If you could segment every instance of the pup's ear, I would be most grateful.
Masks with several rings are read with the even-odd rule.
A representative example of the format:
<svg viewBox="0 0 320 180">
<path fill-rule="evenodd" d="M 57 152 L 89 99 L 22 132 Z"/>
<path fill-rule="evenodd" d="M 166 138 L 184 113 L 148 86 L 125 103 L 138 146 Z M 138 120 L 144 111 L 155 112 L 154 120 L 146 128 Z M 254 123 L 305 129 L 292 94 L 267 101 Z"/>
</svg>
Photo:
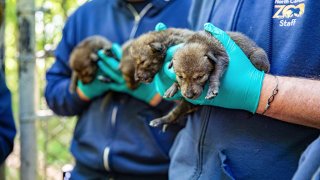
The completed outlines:
<svg viewBox="0 0 320 180">
<path fill-rule="evenodd" d="M 111 43 L 108 43 L 106 44 L 102 47 L 102 49 L 105 51 L 111 50 L 112 46 Z M 101 49 L 101 48 L 97 48 L 96 52 L 97 51 Z"/>
<path fill-rule="evenodd" d="M 129 54 L 131 57 L 134 53 L 132 46 L 131 46 L 128 48 Z"/>
<path fill-rule="evenodd" d="M 207 54 L 205 56 L 209 59 L 212 64 L 214 64 L 218 63 L 218 59 L 215 57 L 213 52 L 211 51 L 207 52 Z"/>
<path fill-rule="evenodd" d="M 163 52 L 164 50 L 164 46 L 159 42 L 153 42 L 149 44 L 149 45 L 153 51 L 154 52 Z"/>
</svg>

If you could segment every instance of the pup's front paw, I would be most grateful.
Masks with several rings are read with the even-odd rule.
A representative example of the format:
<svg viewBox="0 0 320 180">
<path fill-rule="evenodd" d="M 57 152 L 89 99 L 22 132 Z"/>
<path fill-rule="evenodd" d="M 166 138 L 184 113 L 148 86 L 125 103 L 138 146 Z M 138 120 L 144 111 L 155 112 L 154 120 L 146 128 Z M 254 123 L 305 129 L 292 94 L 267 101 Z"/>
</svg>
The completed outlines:
<svg viewBox="0 0 320 180">
<path fill-rule="evenodd" d="M 206 99 L 211 99 L 217 96 L 218 94 L 218 88 L 214 89 L 210 89 L 210 87 L 205 98 Z"/>
<path fill-rule="evenodd" d="M 172 85 L 165 93 L 163 97 L 166 98 L 170 98 L 174 96 L 177 92 L 178 91 L 178 87 L 174 85 Z"/>
<path fill-rule="evenodd" d="M 161 118 L 153 120 L 149 123 L 150 126 L 155 127 L 160 127 L 158 126 L 163 125 L 162 128 L 162 132 L 166 132 L 167 129 L 169 125 L 164 123 L 161 119 Z"/>
<path fill-rule="evenodd" d="M 99 58 L 97 54 L 93 52 L 91 53 L 90 54 L 90 58 L 92 62 L 94 62 L 98 61 Z"/>
<path fill-rule="evenodd" d="M 165 120 L 162 118 L 159 118 L 155 119 L 151 121 L 150 121 L 149 125 L 153 127 L 157 127 L 165 123 Z"/>
</svg>

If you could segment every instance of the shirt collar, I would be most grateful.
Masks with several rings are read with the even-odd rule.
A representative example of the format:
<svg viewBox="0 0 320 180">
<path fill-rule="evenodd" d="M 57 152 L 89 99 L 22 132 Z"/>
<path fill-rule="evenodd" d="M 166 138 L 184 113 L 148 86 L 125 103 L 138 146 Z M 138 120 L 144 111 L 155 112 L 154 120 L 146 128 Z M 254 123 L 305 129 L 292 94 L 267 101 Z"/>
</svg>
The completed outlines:
<svg viewBox="0 0 320 180">
<path fill-rule="evenodd" d="M 153 7 L 152 9 L 153 9 L 158 12 L 160 10 L 163 8 L 172 1 L 175 1 L 173 0 L 148 0 L 152 3 Z M 126 3 L 125 0 L 114 0 L 114 5 L 122 7 L 124 7 L 125 3 Z"/>
</svg>

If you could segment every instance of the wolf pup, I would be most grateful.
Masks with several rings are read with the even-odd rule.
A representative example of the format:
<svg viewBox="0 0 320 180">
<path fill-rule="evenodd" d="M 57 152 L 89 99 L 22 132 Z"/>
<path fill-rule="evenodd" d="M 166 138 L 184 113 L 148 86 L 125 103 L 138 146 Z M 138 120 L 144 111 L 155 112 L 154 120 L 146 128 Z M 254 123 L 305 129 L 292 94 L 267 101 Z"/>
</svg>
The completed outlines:
<svg viewBox="0 0 320 180">
<path fill-rule="evenodd" d="M 92 82 L 96 74 L 97 70 L 97 62 L 99 58 L 98 59 L 97 52 L 98 50 L 102 49 L 107 53 L 105 54 L 110 54 L 112 43 L 105 38 L 101 36 L 90 36 L 82 41 L 75 47 L 70 56 L 69 63 L 72 70 L 72 77 L 71 81 L 70 90 L 72 92 L 74 92 L 76 88 L 77 81 L 80 80 L 85 84 Z"/>
<path fill-rule="evenodd" d="M 153 31 L 142 35 L 132 42 L 130 50 L 131 57 L 134 59 L 135 69 L 135 73 L 134 75 L 136 80 L 140 82 L 149 83 L 153 80 L 154 76 L 158 73 L 164 62 L 165 57 L 167 49 L 172 46 L 185 42 L 187 38 L 193 34 L 193 32 L 189 30 L 183 29 L 173 28 L 169 28 L 169 29 L 157 32 Z"/>
<path fill-rule="evenodd" d="M 128 88 L 133 90 L 137 88 L 139 84 L 139 83 L 135 78 L 135 66 L 134 59 L 131 57 L 130 52 L 131 45 L 133 41 L 134 40 L 130 40 L 125 43 L 124 43 L 122 47 L 123 51 L 122 56 L 120 63 L 120 67 L 119 65 L 120 70 Z"/>
<path fill-rule="evenodd" d="M 191 36 L 181 48 L 177 50 L 172 59 L 172 64 L 177 77 L 177 82 L 172 85 L 165 93 L 165 97 L 169 98 L 174 96 L 176 92 L 180 89 L 183 96 L 190 99 L 195 99 L 200 96 L 208 79 L 209 79 L 209 86 L 207 94 L 205 98 L 208 99 L 214 98 L 219 93 L 220 80 L 229 63 L 229 58 L 224 48 L 217 39 L 215 39 L 209 32 L 197 32 Z M 267 55 L 263 49 L 259 47 L 251 40 L 243 34 L 236 32 L 228 32 L 228 34 L 243 51 L 257 69 L 267 72 L 269 71 L 270 67 L 269 61 Z M 171 123 L 164 119 L 157 119 L 150 123 L 154 126 L 157 126 L 161 124 L 166 124 Z"/>
<path fill-rule="evenodd" d="M 166 53 L 169 47 L 185 42 L 194 32 L 189 30 L 183 29 L 174 28 L 170 28 L 162 31 L 150 32 L 142 35 L 132 42 L 130 49 L 130 56 L 134 59 L 135 71 L 134 77 L 136 81 L 146 83 L 150 83 L 163 65 Z M 184 100 L 182 100 L 176 107 L 165 116 L 151 122 L 150 126 L 158 126 L 157 122 L 177 122 L 179 118 L 188 113 L 194 112 L 197 107 Z M 164 126 L 164 130 L 165 130 L 167 126 Z"/>
<path fill-rule="evenodd" d="M 112 43 L 104 37 L 100 36 L 90 36 L 79 43 L 72 52 L 70 56 L 70 66 L 73 71 L 72 74 L 72 80 L 70 88 L 71 92 L 75 92 L 76 84 L 78 79 L 82 81 L 84 84 L 91 83 L 96 74 L 97 70 L 97 62 L 99 58 L 97 54 L 98 50 L 102 49 L 106 55 L 110 57 L 117 58 L 111 51 Z M 134 89 L 139 85 L 134 79 L 134 66 L 133 59 L 129 55 L 129 48 L 131 44 L 131 41 L 127 41 L 122 47 L 123 51 L 122 59 L 121 59 L 119 68 L 126 82 L 126 84 L 130 89 Z M 98 77 L 105 81 L 112 81 L 106 77 Z"/>
<path fill-rule="evenodd" d="M 180 89 L 183 96 L 190 99 L 195 99 L 200 96 L 207 81 L 209 78 L 209 88 L 205 98 L 208 99 L 214 98 L 219 92 L 220 80 L 229 63 L 229 58 L 224 48 L 217 39 L 215 39 L 209 32 L 198 32 L 191 36 L 187 41 L 174 55 L 172 61 L 177 78 L 177 83 L 175 83 L 166 91 L 165 96 L 167 97 L 171 97 Z M 243 51 L 257 69 L 268 72 L 270 68 L 270 64 L 267 55 L 263 49 L 259 47 L 250 39 L 246 36 L 238 32 L 227 32 L 228 34 Z"/>
</svg>

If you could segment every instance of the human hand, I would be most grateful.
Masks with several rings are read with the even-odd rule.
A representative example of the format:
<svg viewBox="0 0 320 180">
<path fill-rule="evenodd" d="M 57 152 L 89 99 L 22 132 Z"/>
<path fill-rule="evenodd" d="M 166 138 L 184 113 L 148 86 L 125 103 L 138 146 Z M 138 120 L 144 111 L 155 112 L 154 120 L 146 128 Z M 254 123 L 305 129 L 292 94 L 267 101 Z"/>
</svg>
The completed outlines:
<svg viewBox="0 0 320 180">
<path fill-rule="evenodd" d="M 235 43 L 225 32 L 209 23 L 205 24 L 205 25 L 205 30 L 210 33 L 221 42 L 223 46 L 224 46 L 229 57 L 229 63 L 228 67 L 226 71 L 221 79 L 221 83 L 219 93 L 214 99 L 205 99 L 206 94 L 208 90 L 208 83 L 206 84 L 203 92 L 199 98 L 195 99 L 184 98 L 188 101 L 194 104 L 201 105 L 210 105 L 233 109 L 240 109 L 249 111 L 253 113 L 256 112 L 259 100 L 260 94 L 261 89 L 264 76 L 264 72 L 257 70 L 239 47 Z M 174 76 L 174 72 L 167 67 L 169 66 L 165 66 L 163 71 L 168 78 Z M 158 88 L 160 93 L 165 91 L 168 85 L 163 85 L 166 83 L 159 83 L 158 87 L 164 87 L 162 88 Z M 170 84 L 172 84 L 172 80 Z"/>
<path fill-rule="evenodd" d="M 100 59 L 98 63 L 99 70 L 95 79 L 93 82 L 85 85 L 80 81 L 78 84 L 79 88 L 88 99 L 91 99 L 102 94 L 108 90 L 112 90 L 117 92 L 121 92 L 129 94 L 138 99 L 148 103 L 156 105 L 157 101 L 152 101 L 157 93 L 155 89 L 154 84 L 141 84 L 137 89 L 133 90 L 129 89 L 126 85 L 118 66 L 121 63 L 114 58 L 106 56 L 102 50 L 98 51 L 98 55 Z M 111 51 L 115 54 L 118 59 L 121 59 L 122 54 L 120 46 L 113 45 Z M 109 77 L 113 82 L 104 82 L 100 81 L 105 77 Z M 159 101 L 162 99 L 158 96 Z"/>
<path fill-rule="evenodd" d="M 155 83 L 156 88 L 158 92 L 162 97 L 164 96 L 166 91 L 172 86 L 172 84 L 176 82 L 176 76 L 173 67 L 170 68 L 170 64 L 173 56 L 174 54 L 183 44 L 179 44 L 169 48 L 166 53 L 166 55 L 163 66 L 160 70 L 156 75 L 153 82 Z M 170 100 L 177 100 L 182 98 L 181 92 L 179 90 L 173 97 L 169 98 L 165 98 L 165 99 Z"/>
<path fill-rule="evenodd" d="M 79 79 L 77 87 L 77 92 L 82 100 L 90 100 L 96 97 L 101 95 L 112 88 L 124 82 L 124 80 L 121 75 L 121 74 L 118 70 L 118 62 L 115 58 L 109 57 L 105 55 L 103 50 L 99 50 L 97 54 L 98 54 L 99 59 L 97 63 L 99 68 L 93 81 L 87 84 L 85 84 L 81 81 Z M 122 50 L 121 52 L 121 47 L 117 44 L 113 43 L 111 49 L 112 52 L 117 58 L 121 58 Z M 105 80 L 109 81 L 107 82 L 103 81 Z M 109 63 L 104 63 L 107 62 Z"/>
<path fill-rule="evenodd" d="M 158 104 L 161 100 L 162 99 L 160 95 L 158 93 L 153 82 L 152 83 L 146 84 L 140 84 L 137 89 L 132 90 L 127 87 L 126 83 L 116 84 L 113 83 L 111 87 L 110 85 L 110 89 L 117 92 L 120 92 L 128 94 L 136 98 L 149 104 L 154 106 Z"/>
<path fill-rule="evenodd" d="M 81 81 L 79 80 L 77 84 L 77 91 L 81 99 L 86 100 L 90 100 L 96 97 L 101 95 L 107 91 L 117 87 L 119 85 L 123 83 L 124 81 L 118 68 L 119 63 L 115 58 L 106 56 L 103 50 L 99 50 L 97 54 L 98 54 L 99 59 L 97 63 L 98 67 L 99 67 L 95 77 L 93 81 L 87 84 L 85 84 Z M 112 46 L 111 50 L 114 55 L 119 59 L 121 58 L 122 52 L 121 47 L 117 44 L 115 42 Z"/>
</svg>

